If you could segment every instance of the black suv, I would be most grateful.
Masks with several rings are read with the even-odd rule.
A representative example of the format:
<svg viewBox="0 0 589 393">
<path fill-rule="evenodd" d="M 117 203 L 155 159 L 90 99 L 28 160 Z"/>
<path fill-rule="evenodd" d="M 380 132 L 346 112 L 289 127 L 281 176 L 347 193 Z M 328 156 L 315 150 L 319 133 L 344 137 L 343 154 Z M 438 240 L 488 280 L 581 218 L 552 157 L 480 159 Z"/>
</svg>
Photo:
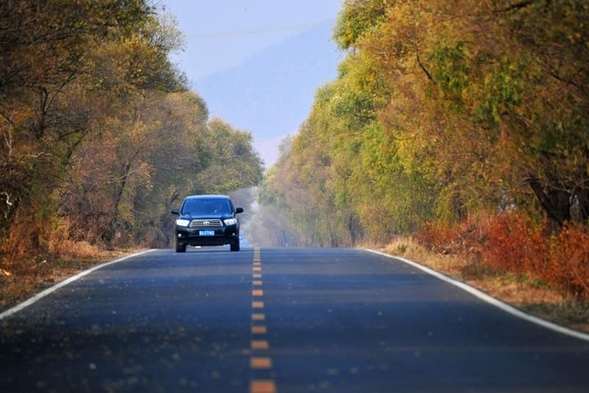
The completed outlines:
<svg viewBox="0 0 589 393">
<path fill-rule="evenodd" d="M 171 213 L 180 216 L 176 221 L 176 252 L 186 252 L 186 245 L 197 246 L 219 246 L 229 244 L 231 251 L 240 251 L 239 229 L 240 225 L 236 215 L 244 211 L 242 207 L 235 207 L 229 197 L 224 195 L 198 195 L 185 197 L 181 209 L 173 209 Z"/>
</svg>

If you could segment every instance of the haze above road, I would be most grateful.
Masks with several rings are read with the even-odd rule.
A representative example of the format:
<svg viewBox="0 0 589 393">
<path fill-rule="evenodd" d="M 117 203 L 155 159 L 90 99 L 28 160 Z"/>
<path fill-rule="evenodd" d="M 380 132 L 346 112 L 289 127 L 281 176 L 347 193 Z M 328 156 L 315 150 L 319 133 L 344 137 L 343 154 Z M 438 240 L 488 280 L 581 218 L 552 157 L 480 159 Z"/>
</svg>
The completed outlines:
<svg viewBox="0 0 589 393">
<path fill-rule="evenodd" d="M 512 316 L 451 285 L 399 261 L 360 250 L 332 249 L 247 249 L 235 254 L 223 248 L 209 248 L 177 254 L 170 250 L 154 251 L 102 268 L 58 290 L 29 307 L 0 321 L 2 336 L 0 348 L 0 390 L 4 392 L 39 391 L 98 391 L 301 392 L 305 391 L 352 392 L 489 392 L 493 391 L 534 392 L 580 392 L 589 390 L 589 343 L 541 327 Z"/>
</svg>

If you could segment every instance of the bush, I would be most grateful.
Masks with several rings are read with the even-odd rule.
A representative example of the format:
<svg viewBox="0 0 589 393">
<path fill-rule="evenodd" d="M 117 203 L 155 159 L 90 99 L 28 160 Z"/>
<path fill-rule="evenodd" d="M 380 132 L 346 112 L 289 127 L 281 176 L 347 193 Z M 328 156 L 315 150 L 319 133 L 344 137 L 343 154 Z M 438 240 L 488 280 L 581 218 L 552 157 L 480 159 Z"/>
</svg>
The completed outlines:
<svg viewBox="0 0 589 393">
<path fill-rule="evenodd" d="M 589 235 L 585 228 L 576 226 L 566 226 L 557 233 L 549 234 L 547 222 L 537 225 L 514 212 L 497 217 L 489 229 L 488 240 L 483 249 L 483 258 L 486 263 L 506 271 L 525 275 L 533 279 L 538 279 L 563 292 L 566 296 L 578 299 L 589 299 Z"/>
<path fill-rule="evenodd" d="M 567 225 L 556 233 L 551 233 L 548 221 L 538 222 L 530 219 L 515 210 L 493 217 L 466 220 L 459 225 L 451 227 L 440 224 L 427 224 L 415 238 L 418 242 L 429 250 L 443 254 L 453 254 L 461 256 L 469 263 L 468 268 L 463 270 L 463 275 L 480 277 L 481 275 L 512 274 L 547 285 L 572 299 L 589 300 L 589 233 L 585 227 Z"/>
<path fill-rule="evenodd" d="M 429 250 L 435 252 L 443 254 L 449 254 L 462 255 L 478 261 L 480 254 L 480 246 L 485 240 L 485 234 L 484 229 L 486 226 L 485 220 L 480 218 L 476 219 L 470 218 L 457 225 L 452 225 L 429 223 L 425 224 L 415 237 L 418 242 Z"/>
<path fill-rule="evenodd" d="M 577 299 L 589 299 L 589 235 L 586 228 L 575 226 L 565 226 L 558 235 L 553 237 L 550 244 L 550 253 L 551 261 L 547 275 L 553 283 L 559 287 L 564 289 L 566 293 Z"/>
<path fill-rule="evenodd" d="M 531 273 L 543 275 L 550 263 L 548 246 L 545 234 L 546 224 L 535 225 L 530 220 L 515 212 L 508 212 L 498 216 L 491 221 L 486 229 L 486 242 L 482 245 L 481 252 L 483 261 L 499 270 L 516 274 L 526 274 Z"/>
</svg>

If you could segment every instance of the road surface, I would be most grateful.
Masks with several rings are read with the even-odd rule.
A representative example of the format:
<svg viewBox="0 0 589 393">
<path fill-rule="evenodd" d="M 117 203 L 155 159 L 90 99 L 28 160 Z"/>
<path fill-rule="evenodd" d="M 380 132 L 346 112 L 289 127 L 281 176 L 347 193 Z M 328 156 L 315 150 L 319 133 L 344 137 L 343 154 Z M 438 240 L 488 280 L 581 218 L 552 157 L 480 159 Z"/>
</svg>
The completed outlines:
<svg viewBox="0 0 589 393">
<path fill-rule="evenodd" d="M 61 288 L 24 309 L 0 320 L 0 392 L 20 392 L 329 392 L 589 392 L 589 342 L 555 332 L 509 314 L 452 285 L 397 260 L 361 250 L 347 249 L 246 249 L 234 254 L 225 248 L 203 248 L 178 254 L 170 250 L 157 250 L 105 266 Z"/>
</svg>

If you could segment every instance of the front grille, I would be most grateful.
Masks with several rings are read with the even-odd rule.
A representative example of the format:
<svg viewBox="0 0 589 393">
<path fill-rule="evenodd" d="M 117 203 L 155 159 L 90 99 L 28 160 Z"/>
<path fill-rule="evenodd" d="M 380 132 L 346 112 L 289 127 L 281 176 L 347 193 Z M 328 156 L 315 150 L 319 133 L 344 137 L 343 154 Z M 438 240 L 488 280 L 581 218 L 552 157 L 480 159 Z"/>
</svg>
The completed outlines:
<svg viewBox="0 0 589 393">
<path fill-rule="evenodd" d="M 223 225 L 222 221 L 219 219 L 204 219 L 206 220 L 200 219 L 192 220 L 192 221 L 190 225 L 192 227 L 222 227 Z"/>
</svg>

